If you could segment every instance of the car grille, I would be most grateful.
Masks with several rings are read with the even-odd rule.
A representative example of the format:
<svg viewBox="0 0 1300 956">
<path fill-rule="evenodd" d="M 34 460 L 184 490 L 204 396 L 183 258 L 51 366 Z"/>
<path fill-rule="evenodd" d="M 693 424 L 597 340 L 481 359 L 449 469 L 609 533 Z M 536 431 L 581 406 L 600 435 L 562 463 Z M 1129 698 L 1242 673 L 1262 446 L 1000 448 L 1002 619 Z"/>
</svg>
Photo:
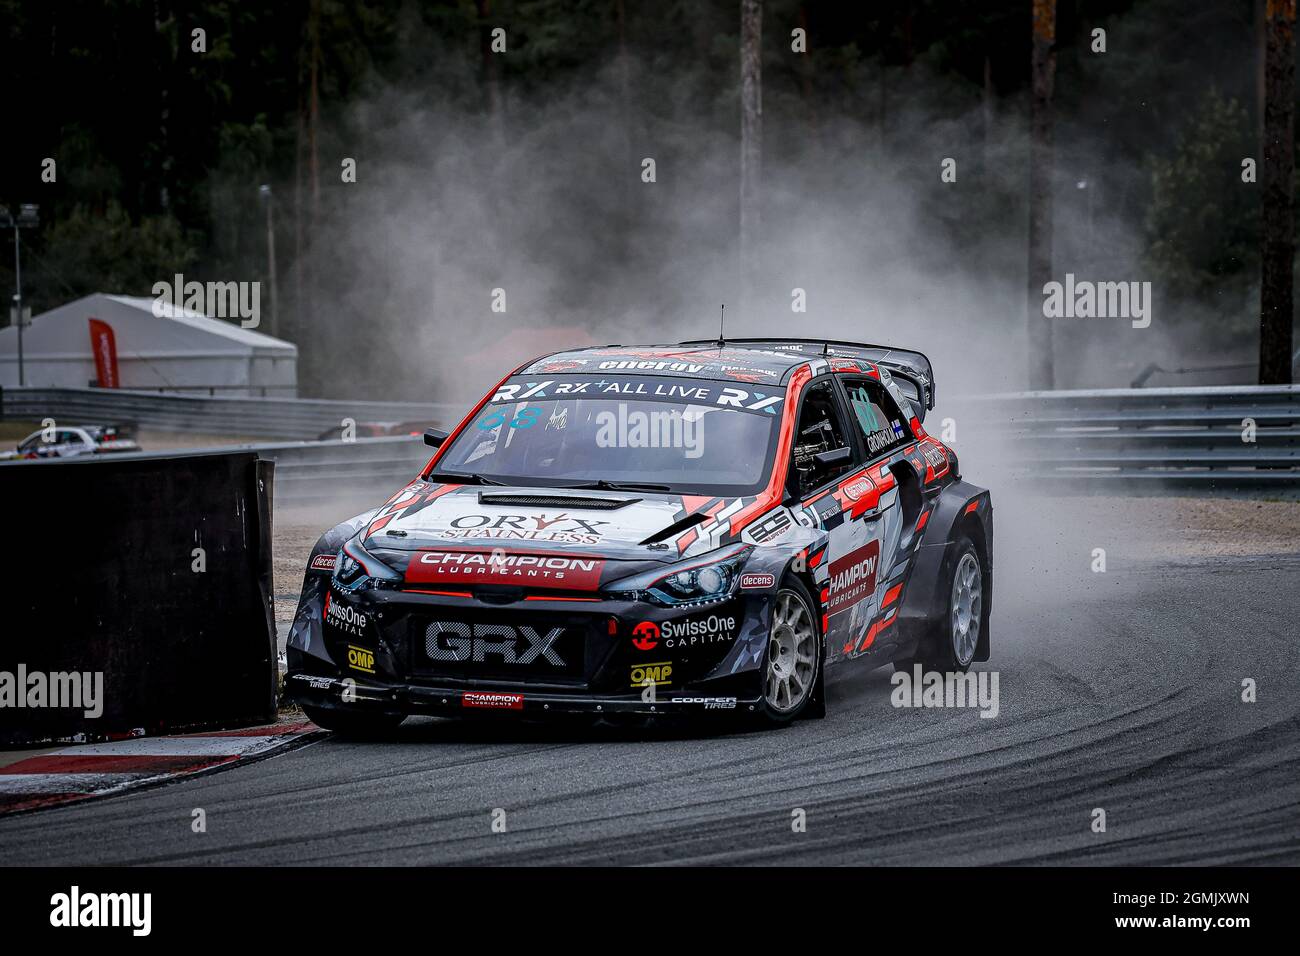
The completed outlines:
<svg viewBox="0 0 1300 956">
<path fill-rule="evenodd" d="M 448 609 L 437 614 L 412 616 L 408 624 L 409 664 L 413 677 L 475 681 L 530 682 L 579 685 L 588 671 L 588 652 L 600 649 L 593 641 L 598 632 L 596 619 L 586 615 L 480 614 Z"/>
</svg>

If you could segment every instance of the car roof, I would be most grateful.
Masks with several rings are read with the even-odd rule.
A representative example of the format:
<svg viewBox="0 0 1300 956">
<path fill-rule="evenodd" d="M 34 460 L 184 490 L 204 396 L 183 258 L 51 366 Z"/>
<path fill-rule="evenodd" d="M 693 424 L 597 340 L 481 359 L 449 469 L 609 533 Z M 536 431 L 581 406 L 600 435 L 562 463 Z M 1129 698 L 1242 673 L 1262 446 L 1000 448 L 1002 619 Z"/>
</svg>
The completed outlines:
<svg viewBox="0 0 1300 956">
<path fill-rule="evenodd" d="M 559 374 L 642 374 L 669 375 L 773 385 L 786 385 L 795 369 L 807 365 L 814 375 L 824 371 L 863 372 L 879 377 L 881 367 L 911 383 L 924 408 L 933 408 L 935 396 L 933 369 L 929 359 L 922 352 L 883 345 L 829 339 L 778 337 L 688 341 L 675 344 L 632 346 L 614 345 L 590 347 L 552 353 L 519 367 L 515 375 Z"/>
<path fill-rule="evenodd" d="M 811 356 L 728 343 L 721 347 L 717 344 L 682 343 L 638 346 L 609 345 L 562 351 L 542 357 L 522 366 L 515 374 L 530 375 L 562 373 L 576 375 L 638 374 L 676 376 L 726 381 L 781 383 L 792 370 L 807 362 Z"/>
</svg>

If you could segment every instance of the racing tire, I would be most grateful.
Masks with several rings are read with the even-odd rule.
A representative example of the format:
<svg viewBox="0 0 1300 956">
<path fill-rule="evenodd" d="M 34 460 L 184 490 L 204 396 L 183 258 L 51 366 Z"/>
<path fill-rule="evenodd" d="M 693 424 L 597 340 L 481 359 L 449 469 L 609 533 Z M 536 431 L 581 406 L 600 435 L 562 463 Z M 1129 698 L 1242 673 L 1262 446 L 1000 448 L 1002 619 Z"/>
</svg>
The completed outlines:
<svg viewBox="0 0 1300 956">
<path fill-rule="evenodd" d="M 789 575 L 782 582 L 774 598 L 771 626 L 762 664 L 762 693 L 760 712 L 762 722 L 769 726 L 786 725 L 801 716 L 825 716 L 822 673 L 823 639 L 815 602 L 805 585 L 795 577 Z"/>
<path fill-rule="evenodd" d="M 335 709 L 324 709 L 304 704 L 302 710 L 313 723 L 342 737 L 353 739 L 372 739 L 381 738 L 393 732 L 405 720 L 405 715 L 357 711 L 351 712 Z"/>
<path fill-rule="evenodd" d="M 939 590 L 944 611 L 937 615 L 912 658 L 894 661 L 894 671 L 909 671 L 919 662 L 925 671 L 967 672 L 972 664 L 983 628 L 984 588 L 984 569 L 979 550 L 968 536 L 963 535 L 953 544 Z"/>
</svg>

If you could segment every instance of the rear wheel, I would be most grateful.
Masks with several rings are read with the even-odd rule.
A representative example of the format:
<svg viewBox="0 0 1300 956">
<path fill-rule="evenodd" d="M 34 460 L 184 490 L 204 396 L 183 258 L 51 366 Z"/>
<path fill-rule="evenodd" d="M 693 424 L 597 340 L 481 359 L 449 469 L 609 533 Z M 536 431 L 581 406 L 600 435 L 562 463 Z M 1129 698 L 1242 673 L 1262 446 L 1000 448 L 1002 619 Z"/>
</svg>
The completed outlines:
<svg viewBox="0 0 1300 956">
<path fill-rule="evenodd" d="M 788 723 L 807 710 L 814 710 L 818 704 L 814 699 L 821 691 L 822 639 L 812 600 L 804 586 L 791 577 L 784 582 L 775 597 L 764 662 L 763 695 L 764 715 L 769 722 L 779 724 Z"/>
<path fill-rule="evenodd" d="M 393 732 L 405 720 L 404 715 L 319 708 L 303 704 L 303 709 L 308 718 L 321 727 L 344 737 L 361 739 L 381 737 Z"/>
<path fill-rule="evenodd" d="M 946 596 L 946 612 L 932 623 L 929 634 L 923 639 L 915 657 L 894 662 L 895 670 L 911 670 L 914 664 L 920 663 L 926 671 L 967 671 L 973 662 L 982 632 L 984 600 L 983 586 L 984 578 L 982 563 L 979 552 L 969 537 L 963 536 L 954 545 L 941 593 Z"/>
</svg>

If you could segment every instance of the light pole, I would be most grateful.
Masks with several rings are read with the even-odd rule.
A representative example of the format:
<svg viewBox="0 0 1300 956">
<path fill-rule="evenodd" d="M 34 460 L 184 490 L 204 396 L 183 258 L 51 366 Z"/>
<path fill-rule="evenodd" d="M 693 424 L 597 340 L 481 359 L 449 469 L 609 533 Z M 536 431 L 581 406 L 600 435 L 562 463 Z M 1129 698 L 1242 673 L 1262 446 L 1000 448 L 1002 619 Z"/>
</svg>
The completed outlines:
<svg viewBox="0 0 1300 956">
<path fill-rule="evenodd" d="M 14 231 L 15 253 L 15 274 L 16 290 L 13 298 L 15 303 L 15 317 L 17 331 L 19 386 L 25 386 L 25 374 L 23 344 L 23 314 L 20 257 L 20 228 L 35 228 L 39 223 L 38 204 L 20 204 L 18 216 L 14 217 L 6 206 L 0 206 L 0 227 L 12 227 Z"/>
<path fill-rule="evenodd" d="M 267 222 L 267 246 L 270 304 L 270 333 L 273 337 L 278 334 L 277 307 L 277 284 L 273 217 L 273 195 L 271 185 L 264 184 L 259 187 L 259 192 L 266 204 Z"/>
</svg>

